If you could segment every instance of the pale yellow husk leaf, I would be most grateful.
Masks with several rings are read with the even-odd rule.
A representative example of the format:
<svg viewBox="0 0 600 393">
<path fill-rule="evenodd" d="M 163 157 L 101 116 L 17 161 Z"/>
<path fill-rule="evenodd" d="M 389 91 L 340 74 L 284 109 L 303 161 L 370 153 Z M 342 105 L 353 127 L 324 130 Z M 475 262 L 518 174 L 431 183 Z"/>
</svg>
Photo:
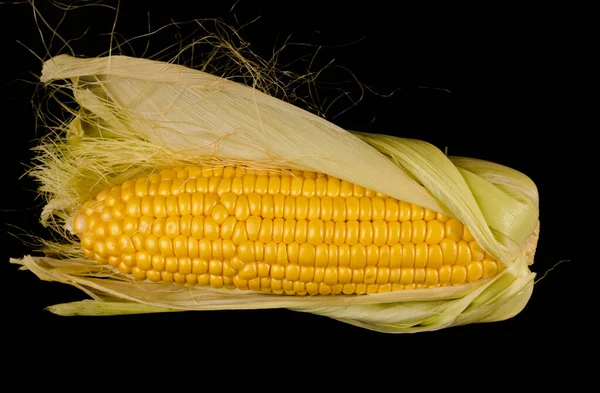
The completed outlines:
<svg viewBox="0 0 600 393">
<path fill-rule="evenodd" d="M 398 333 L 440 329 L 449 326 L 506 319 L 521 311 L 531 295 L 534 275 L 527 266 L 533 261 L 538 226 L 538 196 L 534 183 L 523 174 L 497 164 L 463 158 L 448 158 L 434 146 L 422 141 L 346 131 L 319 117 L 246 86 L 178 65 L 120 56 L 91 59 L 79 59 L 64 55 L 46 61 L 41 81 L 68 80 L 80 109 L 64 127 L 64 135 L 41 145 L 38 167 L 32 173 L 41 183 L 41 192 L 49 199 L 41 220 L 60 231 L 72 245 L 69 256 L 26 257 L 13 261 L 32 271 L 42 279 L 69 283 L 85 291 L 93 300 L 53 306 L 51 311 L 64 315 L 104 315 L 185 310 L 285 308 L 322 315 L 373 330 Z M 393 197 L 451 215 L 466 224 L 482 247 L 507 267 L 496 277 L 468 285 L 398 291 L 368 295 L 295 297 L 236 290 L 223 290 L 139 282 L 81 257 L 76 240 L 70 233 L 70 220 L 82 203 L 104 188 L 156 170 L 163 166 L 187 163 L 314 170 L 338 177 Z"/>
</svg>

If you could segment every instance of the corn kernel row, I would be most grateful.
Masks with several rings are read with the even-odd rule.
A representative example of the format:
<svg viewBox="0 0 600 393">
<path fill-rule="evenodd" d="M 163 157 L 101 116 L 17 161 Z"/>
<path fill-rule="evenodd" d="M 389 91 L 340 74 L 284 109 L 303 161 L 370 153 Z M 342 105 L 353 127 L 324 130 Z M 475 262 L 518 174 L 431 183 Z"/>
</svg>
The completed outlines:
<svg viewBox="0 0 600 393">
<path fill-rule="evenodd" d="M 243 221 L 230 217 L 224 220 L 215 220 L 214 216 L 171 216 L 166 218 L 136 217 L 127 216 L 122 220 L 116 220 L 104 221 L 102 213 L 93 213 L 88 216 L 78 216 L 74 222 L 75 231 L 81 234 L 84 228 L 98 241 L 102 241 L 109 237 L 118 237 L 123 234 L 130 236 L 137 234 L 144 236 L 153 235 L 159 237 L 166 236 L 172 239 L 182 235 L 213 240 L 218 238 L 231 239 L 237 245 L 248 239 L 253 240 L 260 240 L 265 243 L 271 240 L 288 244 L 293 242 L 302 243 L 306 242 L 316 245 L 323 243 L 340 245 L 345 243 L 351 245 L 359 243 L 366 245 L 374 244 L 378 246 L 413 243 L 418 244 L 424 243 L 430 245 L 440 244 L 445 248 L 465 247 L 463 243 L 473 244 L 473 251 L 479 252 L 473 239 L 465 236 L 463 241 L 462 230 L 458 232 L 452 230 L 451 224 L 453 220 L 448 221 L 445 226 L 438 219 L 427 222 L 422 220 L 411 222 L 386 222 L 382 220 L 333 222 L 319 219 L 304 220 L 288 219 L 262 219 L 257 216 L 252 216 Z"/>
<path fill-rule="evenodd" d="M 383 220 L 388 222 L 431 221 L 436 219 L 443 223 L 450 221 L 451 228 L 458 233 L 465 231 L 461 223 L 446 216 L 427 209 L 391 198 L 350 196 L 346 198 L 340 197 L 320 196 L 286 196 L 280 193 L 263 195 L 253 192 L 239 195 L 229 192 L 218 194 L 191 190 L 175 194 L 169 191 L 162 194 L 143 195 L 126 192 L 114 187 L 110 192 L 98 195 L 98 202 L 104 202 L 102 206 L 89 200 L 84 207 L 88 212 L 95 211 L 99 206 L 111 208 L 103 210 L 107 221 L 113 218 L 136 217 L 145 216 L 163 218 L 170 216 L 191 215 L 219 216 L 223 220 L 230 216 L 235 216 L 239 220 L 244 220 L 253 215 L 264 218 L 309 219 L 319 218 L 325 221 L 347 221 L 356 220 L 360 221 Z"/>
<path fill-rule="evenodd" d="M 183 258 L 187 257 L 218 260 L 238 257 L 243 263 L 264 262 L 273 265 L 295 265 L 320 267 L 331 266 L 348 266 L 355 269 L 361 269 L 367 266 L 440 269 L 444 266 L 466 266 L 485 259 L 494 259 L 482 251 L 476 242 L 467 243 L 463 241 L 455 243 L 456 247 L 444 247 L 445 243 L 438 245 L 429 245 L 422 243 L 415 245 L 413 243 L 378 246 L 374 244 L 366 246 L 359 243 L 353 245 L 345 244 L 338 245 L 321 243 L 317 245 L 293 242 L 288 244 L 271 241 L 267 242 L 247 240 L 238 245 L 230 239 L 215 239 L 211 241 L 206 238 L 198 239 L 181 235 L 173 239 L 164 235 L 160 237 L 153 235 L 144 236 L 137 234 L 130 236 L 110 237 L 104 241 L 97 241 L 91 236 L 83 236 L 81 242 L 83 254 L 106 264 L 108 259 L 121 260 L 128 266 L 133 266 L 135 260 L 139 266 L 149 266 L 147 262 L 153 258 Z"/>
<path fill-rule="evenodd" d="M 465 266 L 456 265 L 452 266 L 446 265 L 439 269 L 421 268 L 395 268 L 376 266 L 369 266 L 363 269 L 353 269 L 347 266 L 331 267 L 316 267 L 292 265 L 270 265 L 264 262 L 243 264 L 239 259 L 211 260 L 196 258 L 160 258 L 154 257 L 148 261 L 148 265 L 139 264 L 132 267 L 116 266 L 124 273 L 132 273 L 135 278 L 140 279 L 148 278 L 153 281 L 173 281 L 181 283 L 196 284 L 208 280 L 207 284 L 217 288 L 228 285 L 232 288 L 247 289 L 250 281 L 258 279 L 263 281 L 262 290 L 271 288 L 264 282 L 284 282 L 305 284 L 304 288 L 310 288 L 312 284 L 333 286 L 338 284 L 371 285 L 384 286 L 388 285 L 418 288 L 430 288 L 440 286 L 465 284 L 495 275 L 498 269 L 497 262 L 490 260 L 477 261 Z M 286 291 L 300 293 L 304 292 L 318 293 L 318 290 L 303 290 L 293 286 Z"/>
</svg>

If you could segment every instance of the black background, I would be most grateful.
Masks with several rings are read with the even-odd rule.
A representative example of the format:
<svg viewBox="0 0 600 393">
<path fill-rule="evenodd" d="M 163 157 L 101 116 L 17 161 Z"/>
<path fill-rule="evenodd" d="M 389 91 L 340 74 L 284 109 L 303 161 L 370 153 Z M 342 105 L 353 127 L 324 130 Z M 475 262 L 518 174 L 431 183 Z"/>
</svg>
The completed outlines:
<svg viewBox="0 0 600 393">
<path fill-rule="evenodd" d="M 31 52 L 48 59 L 37 27 L 45 23 L 34 15 L 31 5 L 24 3 L 0 4 L 0 29 L 3 68 L 0 81 L 2 146 L 0 209 L 3 290 L 1 317 L 8 329 L 8 359 L 43 342 L 44 354 L 70 343 L 76 348 L 82 343 L 98 342 L 97 350 L 126 342 L 127 348 L 176 351 L 189 349 L 189 339 L 198 338 L 194 351 L 206 351 L 211 344 L 242 357 L 288 359 L 301 353 L 336 358 L 326 348 L 358 346 L 374 352 L 401 353 L 412 345 L 439 340 L 438 350 L 448 354 L 483 347 L 503 336 L 528 341 L 532 347 L 571 342 L 575 331 L 583 338 L 580 288 L 588 279 L 582 271 L 594 271 L 577 263 L 573 250 L 583 236 L 588 243 L 595 240 L 578 232 L 574 223 L 581 215 L 581 208 L 571 202 L 580 186 L 572 171 L 581 152 L 577 140 L 590 128 L 577 124 L 584 107 L 578 106 L 579 91 L 586 82 L 579 77 L 586 53 L 580 39 L 586 35 L 582 12 L 569 13 L 559 8 L 442 7 L 425 5 L 419 8 L 375 0 L 354 5 L 346 1 L 236 2 L 205 2 L 170 1 L 157 3 L 122 0 L 115 30 L 127 39 L 148 32 L 148 17 L 153 30 L 172 21 L 183 22 L 194 19 L 220 18 L 236 27 L 259 18 L 241 31 L 256 53 L 265 58 L 289 36 L 291 42 L 308 43 L 313 47 L 291 47 L 282 58 L 283 64 L 321 47 L 314 66 L 329 63 L 349 69 L 359 82 L 384 95 L 396 91 L 387 99 L 367 91 L 360 103 L 332 120 L 345 128 L 423 139 L 455 155 L 481 158 L 510 166 L 530 176 L 539 187 L 542 228 L 533 270 L 541 276 L 563 259 L 571 262 L 560 264 L 535 286 L 533 296 L 524 311 L 508 321 L 451 328 L 436 332 L 413 335 L 388 335 L 360 329 L 326 318 L 284 310 L 260 311 L 223 311 L 98 318 L 53 316 L 43 308 L 52 304 L 83 299 L 85 294 L 63 284 L 42 282 L 30 272 L 21 272 L 7 260 L 30 252 L 30 246 L 10 233 L 21 234 L 23 229 L 36 234 L 47 235 L 38 223 L 42 200 L 36 199 L 35 184 L 22 176 L 33 155 L 30 150 L 44 129 L 36 129 L 32 103 L 36 80 L 42 64 Z M 69 11 L 57 32 L 64 38 L 77 39 L 70 44 L 79 55 L 94 56 L 107 51 L 115 10 L 96 6 Z M 57 26 L 65 12 L 45 1 L 35 4 L 50 26 Z M 336 67 L 322 74 L 322 82 L 353 81 L 351 74 Z M 151 50 L 178 41 L 173 32 L 153 39 Z M 342 100 L 327 113 L 329 118 L 350 107 L 349 100 Z M 356 83 L 340 85 L 355 98 L 360 95 Z M 62 43 L 56 36 L 49 51 L 52 55 L 59 53 Z M 295 72 L 306 72 L 308 63 L 302 61 L 291 66 Z M 139 56 L 148 41 L 141 40 L 134 49 Z M 337 95 L 323 83 L 322 97 Z M 41 27 L 47 45 L 52 32 Z"/>
</svg>

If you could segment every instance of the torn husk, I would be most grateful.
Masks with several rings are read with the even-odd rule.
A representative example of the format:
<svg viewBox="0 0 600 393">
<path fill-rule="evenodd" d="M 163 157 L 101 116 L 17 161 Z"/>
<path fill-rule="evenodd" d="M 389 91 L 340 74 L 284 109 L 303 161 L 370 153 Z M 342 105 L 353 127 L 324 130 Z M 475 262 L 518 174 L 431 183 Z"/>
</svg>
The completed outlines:
<svg viewBox="0 0 600 393">
<path fill-rule="evenodd" d="M 473 159 L 448 157 L 431 144 L 416 140 L 346 131 L 315 115 L 247 86 L 179 65 L 121 56 L 86 59 L 60 55 L 45 62 L 41 79 L 52 90 L 54 80 L 67 80 L 79 108 L 53 140 L 44 140 L 38 148 L 38 163 L 31 173 L 40 183 L 40 192 L 48 199 L 41 221 L 66 237 L 62 245 L 49 247 L 47 256 L 12 260 L 45 280 L 67 283 L 84 291 L 92 300 L 52 306 L 51 311 L 63 315 L 106 315 L 188 310 L 252 309 L 284 308 L 326 316 L 364 328 L 393 333 L 433 330 L 469 323 L 496 321 L 512 317 L 524 308 L 532 292 L 534 275 L 528 268 L 532 262 L 539 228 L 538 196 L 535 184 L 523 174 L 500 165 Z M 165 167 L 186 165 L 233 165 L 264 169 L 316 171 L 340 178 L 391 197 L 437 211 L 457 219 L 468 227 L 476 241 L 506 267 L 494 277 L 459 286 L 404 290 L 362 295 L 290 296 L 250 291 L 137 281 L 107 265 L 101 265 L 84 257 L 72 228 L 72 219 L 83 203 L 104 189 L 134 178 L 151 174 Z"/>
</svg>

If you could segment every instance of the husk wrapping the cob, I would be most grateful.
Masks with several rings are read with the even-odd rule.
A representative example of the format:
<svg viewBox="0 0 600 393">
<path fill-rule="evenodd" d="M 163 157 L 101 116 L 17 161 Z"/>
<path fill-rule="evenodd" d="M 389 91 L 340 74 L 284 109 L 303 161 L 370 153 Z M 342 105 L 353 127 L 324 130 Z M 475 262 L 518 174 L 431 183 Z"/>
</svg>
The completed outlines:
<svg viewBox="0 0 600 393">
<path fill-rule="evenodd" d="M 532 293 L 534 275 L 530 270 L 539 230 L 537 188 L 528 177 L 507 167 L 476 159 L 448 157 L 435 147 L 422 141 L 347 131 L 317 116 L 252 88 L 203 72 L 172 64 L 122 56 L 82 59 L 61 55 L 44 63 L 42 83 L 67 80 L 79 108 L 53 139 L 47 138 L 39 147 L 38 165 L 30 172 L 41 183 L 40 192 L 48 199 L 40 220 L 62 234 L 66 241 L 48 244 L 46 257 L 27 256 L 13 262 L 21 264 L 44 280 L 64 282 L 83 289 L 93 300 L 50 306 L 51 311 L 64 315 L 105 315 L 186 310 L 285 308 L 322 315 L 369 329 L 387 332 L 417 332 L 476 322 L 497 321 L 512 317 L 523 309 Z M 106 188 L 171 165 L 241 165 L 253 168 L 309 170 L 328 174 L 400 200 L 415 204 L 454 217 L 467 226 L 479 244 L 506 267 L 497 275 L 471 284 L 351 296 L 289 296 L 255 292 L 137 281 L 84 257 L 71 230 L 73 216 L 84 202 Z"/>
</svg>

